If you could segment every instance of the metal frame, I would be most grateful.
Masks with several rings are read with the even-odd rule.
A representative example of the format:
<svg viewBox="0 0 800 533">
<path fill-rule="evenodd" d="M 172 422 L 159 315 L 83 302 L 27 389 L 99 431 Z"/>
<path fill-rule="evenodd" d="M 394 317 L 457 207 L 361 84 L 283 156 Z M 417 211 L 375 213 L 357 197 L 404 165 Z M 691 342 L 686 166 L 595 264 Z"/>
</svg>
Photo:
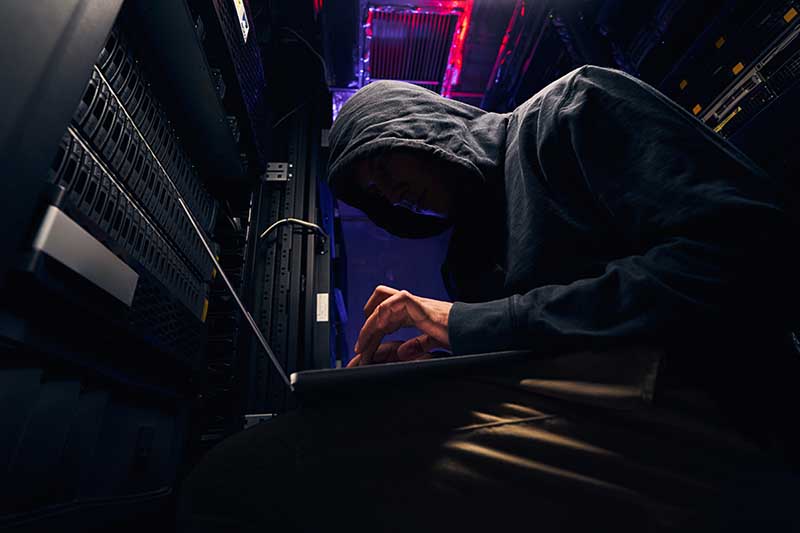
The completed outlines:
<svg viewBox="0 0 800 533">
<path fill-rule="evenodd" d="M 317 321 L 317 293 L 330 291 L 330 239 L 322 239 L 307 228 L 286 224 L 276 227 L 267 238 L 259 239 L 260 232 L 277 221 L 291 217 L 321 225 L 318 205 L 317 190 L 321 161 L 319 138 L 321 113 L 328 111 L 316 109 L 299 110 L 285 125 L 286 132 L 275 151 L 280 153 L 286 169 L 291 169 L 291 175 L 280 181 L 261 180 L 254 196 L 250 251 L 245 276 L 253 279 L 246 291 L 251 294 L 253 312 L 287 375 L 308 368 L 330 368 L 330 321 Z M 250 337 L 246 343 L 249 362 L 240 364 L 242 385 L 247 391 L 246 412 L 280 412 L 293 407 L 293 396 Z"/>
</svg>

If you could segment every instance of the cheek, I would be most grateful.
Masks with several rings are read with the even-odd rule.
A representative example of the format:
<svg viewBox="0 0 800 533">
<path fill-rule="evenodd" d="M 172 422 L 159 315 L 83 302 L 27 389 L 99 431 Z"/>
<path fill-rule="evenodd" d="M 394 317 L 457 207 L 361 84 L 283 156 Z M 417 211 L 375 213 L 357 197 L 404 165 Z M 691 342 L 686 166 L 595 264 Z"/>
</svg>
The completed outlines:
<svg viewBox="0 0 800 533">
<path fill-rule="evenodd" d="M 440 178 L 433 183 L 432 186 L 436 193 L 437 197 L 443 198 L 448 201 L 456 194 L 455 185 L 450 179 L 444 178 Z"/>
</svg>

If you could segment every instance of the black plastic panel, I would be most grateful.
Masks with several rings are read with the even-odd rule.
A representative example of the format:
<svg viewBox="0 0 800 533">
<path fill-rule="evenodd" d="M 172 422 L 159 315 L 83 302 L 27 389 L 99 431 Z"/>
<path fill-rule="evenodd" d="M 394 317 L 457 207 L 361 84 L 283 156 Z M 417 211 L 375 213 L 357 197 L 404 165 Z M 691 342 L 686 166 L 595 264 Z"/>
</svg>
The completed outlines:
<svg viewBox="0 0 800 533">
<path fill-rule="evenodd" d="M 149 392 L 110 384 L 95 374 L 76 368 L 68 368 L 15 344 L 1 342 L 0 385 L 9 399 L 0 406 L 4 427 L 4 438 L 0 450 L 0 467 L 4 472 L 4 483 L 0 490 L 0 529 L 18 531 L 116 531 L 136 523 L 136 516 L 150 510 L 148 500 L 164 505 L 177 475 L 176 450 L 180 448 L 184 433 L 185 418 L 177 398 L 161 397 Z"/>
<path fill-rule="evenodd" d="M 241 148 L 237 144 L 225 119 L 227 114 L 216 92 L 208 63 L 194 25 L 194 20 L 184 0 L 128 2 L 119 27 L 137 31 L 128 35 L 130 42 L 134 44 L 143 70 L 149 74 L 153 83 L 154 94 L 163 102 L 169 102 L 168 110 L 176 128 L 181 132 L 181 142 L 209 186 L 217 187 L 226 182 L 247 180 L 240 157 Z"/>
<path fill-rule="evenodd" d="M 6 1 L 1 3 L 0 30 L 3 44 L 0 53 L 0 71 L 2 75 L 0 86 L 0 166 L 3 170 L 3 178 L 0 182 L 0 197 L 4 200 L 0 223 L 0 242 L 5 253 L 0 256 L 0 285 L 9 267 L 16 259 L 15 251 L 28 245 L 31 231 L 36 223 L 34 212 L 42 190 L 42 177 L 47 171 L 47 165 L 79 100 L 90 73 L 92 63 L 106 38 L 122 4 L 121 0 L 60 0 L 55 2 Z"/>
</svg>

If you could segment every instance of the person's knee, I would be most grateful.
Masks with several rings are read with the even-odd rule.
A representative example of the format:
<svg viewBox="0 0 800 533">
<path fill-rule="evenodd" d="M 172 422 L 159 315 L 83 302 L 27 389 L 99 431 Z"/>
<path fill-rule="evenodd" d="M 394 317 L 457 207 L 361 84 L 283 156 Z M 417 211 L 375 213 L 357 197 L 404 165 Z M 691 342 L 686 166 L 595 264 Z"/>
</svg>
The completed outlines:
<svg viewBox="0 0 800 533">
<path fill-rule="evenodd" d="M 238 530 L 247 531 L 249 527 L 258 527 L 271 522 L 282 522 L 290 512 L 287 507 L 291 501 L 290 488 L 292 484 L 295 464 L 294 426 L 289 415 L 233 435 L 212 449 L 190 473 L 181 485 L 178 515 L 179 523 L 184 531 L 223 531 Z"/>
</svg>

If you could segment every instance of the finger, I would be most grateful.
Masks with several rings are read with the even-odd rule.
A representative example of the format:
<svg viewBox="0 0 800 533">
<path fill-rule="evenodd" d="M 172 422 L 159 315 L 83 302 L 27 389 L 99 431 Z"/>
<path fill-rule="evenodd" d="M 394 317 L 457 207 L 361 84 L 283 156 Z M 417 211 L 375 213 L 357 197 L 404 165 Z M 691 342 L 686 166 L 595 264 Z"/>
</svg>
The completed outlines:
<svg viewBox="0 0 800 533">
<path fill-rule="evenodd" d="M 361 330 L 354 350 L 362 355 L 365 361 L 369 363 L 382 338 L 387 335 L 403 327 L 414 325 L 406 308 L 415 305 L 413 296 L 406 291 L 400 291 L 387 299 L 376 307 L 374 312 L 369 316 Z"/>
<path fill-rule="evenodd" d="M 384 285 L 383 285 L 379 285 L 375 289 L 365 305 L 363 309 L 365 317 L 369 317 L 378 305 L 393 295 L 401 291 Z"/>
<path fill-rule="evenodd" d="M 441 342 L 427 334 L 423 334 L 414 338 L 410 339 L 399 346 L 396 351 L 398 359 L 402 361 L 411 360 L 418 356 L 434 349 L 443 347 Z"/>
<path fill-rule="evenodd" d="M 404 343 L 401 341 L 393 341 L 380 344 L 376 350 L 372 358 L 372 363 L 377 363 L 394 362 L 398 360 L 397 353 L 397 349 Z"/>
<path fill-rule="evenodd" d="M 370 358 L 383 336 L 396 330 L 403 326 L 396 323 L 404 321 L 403 317 L 397 317 L 398 312 L 402 313 L 402 305 L 398 306 L 405 297 L 406 291 L 399 291 L 377 305 L 366 320 L 359 333 L 354 349 L 356 353 L 365 353 L 369 347 L 369 353 L 368 358 Z"/>
<path fill-rule="evenodd" d="M 361 355 L 357 354 L 354 358 L 349 361 L 346 368 L 350 368 L 358 366 L 360 366 Z"/>
</svg>

